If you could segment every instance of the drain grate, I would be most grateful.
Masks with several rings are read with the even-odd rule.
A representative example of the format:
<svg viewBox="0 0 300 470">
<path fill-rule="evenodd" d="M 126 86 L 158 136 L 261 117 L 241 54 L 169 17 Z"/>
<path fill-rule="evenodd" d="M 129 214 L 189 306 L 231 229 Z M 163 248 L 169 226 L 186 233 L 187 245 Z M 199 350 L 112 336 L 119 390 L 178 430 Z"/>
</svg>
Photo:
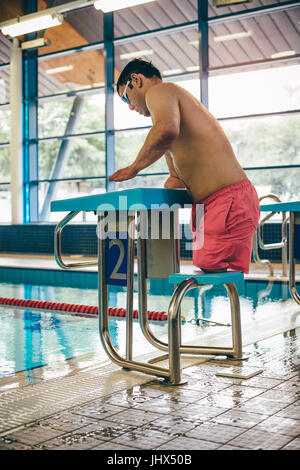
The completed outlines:
<svg viewBox="0 0 300 470">
<path fill-rule="evenodd" d="M 2 393 L 0 397 L 0 433 L 7 432 L 15 428 L 35 421 L 75 406 L 80 405 L 92 400 L 106 396 L 118 391 L 132 387 L 133 386 L 148 382 L 150 377 L 118 369 L 104 372 L 100 369 L 87 372 L 79 373 L 73 376 L 63 377 L 27 386 L 23 388 Z"/>
</svg>

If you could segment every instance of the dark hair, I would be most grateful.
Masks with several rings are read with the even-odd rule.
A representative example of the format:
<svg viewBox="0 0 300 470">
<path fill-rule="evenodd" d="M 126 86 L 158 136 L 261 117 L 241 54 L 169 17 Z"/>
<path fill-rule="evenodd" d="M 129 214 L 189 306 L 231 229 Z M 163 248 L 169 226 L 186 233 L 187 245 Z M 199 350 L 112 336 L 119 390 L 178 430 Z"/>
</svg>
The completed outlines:
<svg viewBox="0 0 300 470">
<path fill-rule="evenodd" d="M 128 63 L 124 68 L 121 73 L 117 82 L 117 90 L 119 93 L 119 87 L 126 84 L 130 77 L 132 73 L 139 73 L 143 74 L 146 78 L 151 78 L 155 76 L 162 79 L 160 71 L 150 62 L 140 59 L 134 59 Z"/>
</svg>

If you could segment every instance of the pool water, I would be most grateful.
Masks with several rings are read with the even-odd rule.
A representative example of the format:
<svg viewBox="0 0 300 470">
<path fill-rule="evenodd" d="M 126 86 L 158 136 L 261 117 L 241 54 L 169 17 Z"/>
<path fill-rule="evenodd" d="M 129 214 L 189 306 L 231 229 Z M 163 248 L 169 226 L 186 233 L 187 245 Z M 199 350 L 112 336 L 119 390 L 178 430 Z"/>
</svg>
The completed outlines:
<svg viewBox="0 0 300 470">
<path fill-rule="evenodd" d="M 75 358 L 93 356 L 99 362 L 108 360 L 100 342 L 98 328 L 98 318 L 78 317 L 74 315 L 44 311 L 30 311 L 2 306 L 0 310 L 0 377 L 22 371 L 26 371 L 46 365 L 54 365 Z M 200 317 L 226 324 L 230 322 L 230 311 L 229 302 L 224 287 L 216 286 L 208 289 L 200 295 L 198 290 L 192 290 L 183 301 L 182 312 L 185 321 L 182 328 L 182 338 L 185 343 L 195 332 L 195 319 Z M 98 305 L 98 292 L 94 289 L 85 289 L 65 287 L 11 284 L 1 283 L 0 288 L 0 296 L 91 305 Z M 238 284 L 243 318 L 263 314 L 274 305 L 290 298 L 287 283 L 251 282 Z M 173 288 L 164 280 L 148 280 L 148 310 L 167 311 Z M 112 343 L 120 354 L 125 354 L 126 323 L 123 318 L 110 317 L 109 326 Z M 134 355 L 144 354 L 154 349 L 143 336 L 136 320 L 133 327 L 134 342 Z M 126 288 L 109 285 L 109 307 L 126 307 Z M 166 322 L 153 321 L 150 326 L 155 336 L 166 341 L 167 329 Z M 134 309 L 138 309 L 137 286 L 135 282 Z M 199 322 L 203 326 L 209 324 L 202 321 Z"/>
</svg>

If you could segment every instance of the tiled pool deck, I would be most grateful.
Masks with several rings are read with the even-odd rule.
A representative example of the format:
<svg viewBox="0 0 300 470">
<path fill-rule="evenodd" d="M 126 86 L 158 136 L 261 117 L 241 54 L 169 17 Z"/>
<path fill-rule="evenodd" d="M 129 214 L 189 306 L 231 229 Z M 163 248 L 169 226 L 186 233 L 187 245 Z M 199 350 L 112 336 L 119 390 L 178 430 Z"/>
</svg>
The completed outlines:
<svg viewBox="0 0 300 470">
<path fill-rule="evenodd" d="M 289 316 L 290 327 L 263 336 L 257 327 L 257 340 L 254 334 L 243 350 L 248 359 L 244 361 L 235 361 L 207 356 L 192 359 L 186 358 L 182 375 L 187 381 L 186 385 L 175 387 L 165 385 L 150 376 L 131 371 L 126 371 L 110 364 L 104 365 L 97 364 L 78 370 L 73 370 L 43 381 L 41 370 L 36 370 L 31 384 L 26 381 L 24 373 L 19 373 L 17 385 L 11 378 L 0 378 L 0 450 L 85 450 L 136 451 L 144 449 L 152 450 L 300 450 L 300 411 L 299 394 L 300 338 L 299 321 L 300 306 L 289 300 L 289 311 L 278 305 L 277 315 Z M 216 372 L 234 366 L 238 368 L 249 367 L 263 372 L 249 379 L 241 379 L 216 376 Z"/>
<path fill-rule="evenodd" d="M 28 414 L 28 424 L 22 425 L 0 435 L 0 450 L 102 450 L 134 450 L 142 449 L 175 450 L 239 450 L 243 449 L 284 450 L 300 450 L 299 374 L 297 370 L 299 366 L 299 329 L 247 346 L 244 350 L 248 355 L 247 366 L 264 371 L 248 380 L 215 376 L 221 366 L 233 366 L 228 360 L 202 358 L 205 362 L 185 368 L 182 373 L 188 384 L 178 387 L 167 386 L 143 375 L 113 368 L 104 378 L 102 368 L 97 368 L 66 377 L 61 377 L 17 390 L 2 392 L 1 401 L 2 416 L 5 409 L 23 416 L 33 403 L 38 416 L 42 396 L 44 419 L 34 419 Z M 53 399 L 60 404 L 61 411 L 52 414 L 48 403 Z M 77 390 L 77 398 L 70 393 L 73 385 Z M 106 391 L 100 388 L 106 380 Z M 80 396 L 81 404 L 74 406 Z M 111 394 L 107 391 L 112 383 Z M 242 367 L 241 363 L 234 363 Z"/>
</svg>

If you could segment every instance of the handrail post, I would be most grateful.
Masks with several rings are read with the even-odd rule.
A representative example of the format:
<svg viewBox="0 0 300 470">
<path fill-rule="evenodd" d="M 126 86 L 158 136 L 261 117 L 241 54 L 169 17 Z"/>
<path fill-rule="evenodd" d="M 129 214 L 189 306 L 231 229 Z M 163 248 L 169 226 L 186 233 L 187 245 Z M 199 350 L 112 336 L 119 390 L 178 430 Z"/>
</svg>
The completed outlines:
<svg viewBox="0 0 300 470">
<path fill-rule="evenodd" d="M 83 262 L 75 263 L 71 263 L 67 264 L 62 260 L 61 245 L 61 235 L 63 228 L 81 211 L 72 211 L 64 217 L 56 226 L 54 232 L 54 253 L 55 259 L 57 263 L 61 268 L 66 269 L 74 268 L 75 267 L 95 266 L 99 263 L 97 261 Z"/>
</svg>

